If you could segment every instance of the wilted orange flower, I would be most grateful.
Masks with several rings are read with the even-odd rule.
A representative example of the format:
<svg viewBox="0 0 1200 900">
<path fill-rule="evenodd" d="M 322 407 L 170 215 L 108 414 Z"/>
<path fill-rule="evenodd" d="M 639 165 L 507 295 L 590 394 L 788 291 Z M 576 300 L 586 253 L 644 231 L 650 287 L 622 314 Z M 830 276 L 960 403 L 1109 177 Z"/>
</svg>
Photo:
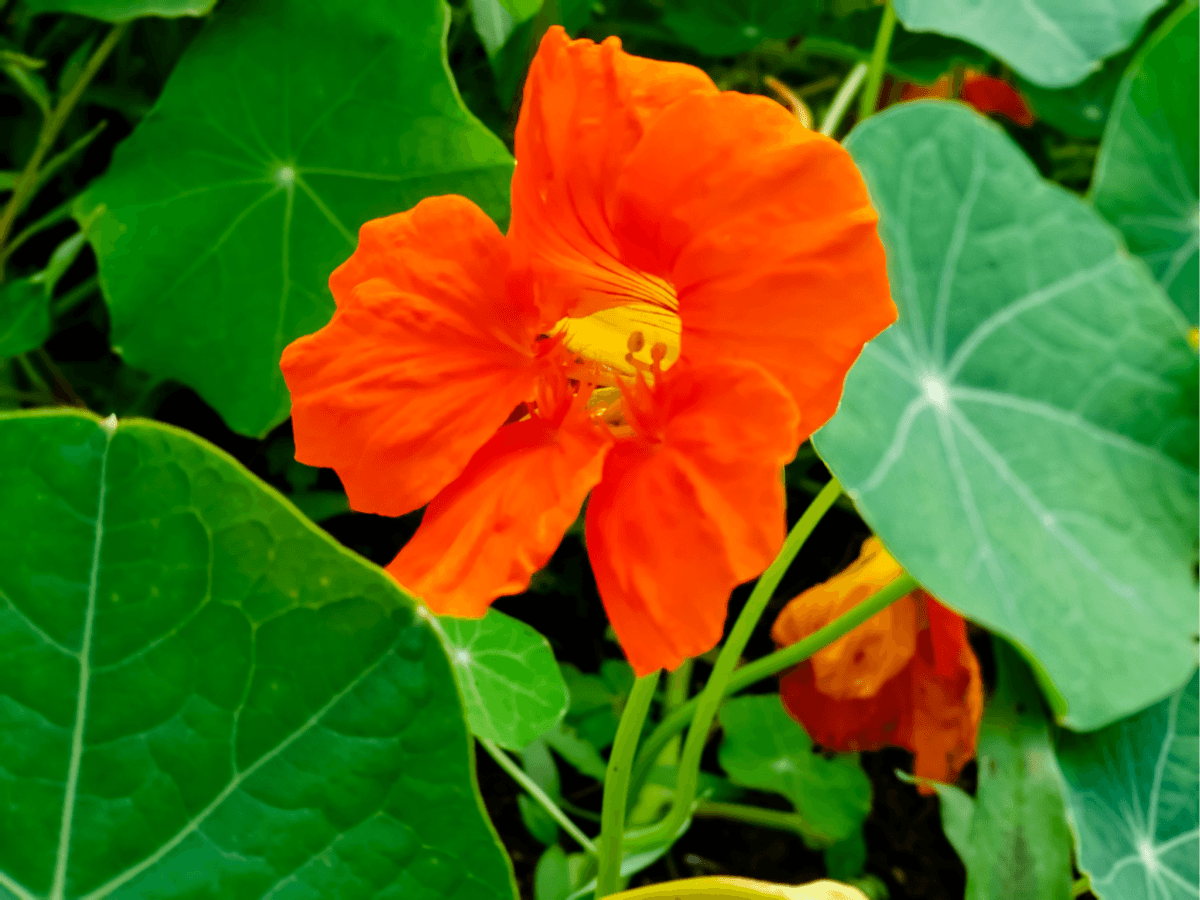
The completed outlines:
<svg viewBox="0 0 1200 900">
<path fill-rule="evenodd" d="M 979 664 L 968 642 L 964 619 L 918 588 L 794 668 L 781 679 L 781 696 L 785 707 L 818 744 L 839 751 L 874 750 L 890 744 L 913 751 L 916 776 L 951 783 L 974 754 L 982 706 L 982 686 Z M 900 576 L 904 571 L 873 536 L 864 543 L 856 562 L 823 584 L 810 588 L 788 603 L 774 624 L 771 637 L 781 646 L 791 645 L 829 623 Z M 933 789 L 921 785 L 923 794 Z"/>
<path fill-rule="evenodd" d="M 506 236 L 466 198 L 444 195 L 361 227 L 359 248 L 329 279 L 338 308 L 329 325 L 287 347 L 281 364 L 292 395 L 297 459 L 338 471 L 354 509 L 395 516 L 429 504 L 422 525 L 388 570 L 438 613 L 479 617 L 497 596 L 522 592 L 553 552 L 590 493 L 585 537 L 600 594 L 629 660 L 640 675 L 706 651 L 720 639 L 729 590 L 763 571 L 781 545 L 785 527 L 781 467 L 836 408 L 846 372 L 867 341 L 895 319 L 873 212 L 856 167 L 838 143 L 805 129 L 775 102 L 721 91 L 698 68 L 628 56 L 614 37 L 597 46 L 552 27 L 531 66 L 517 130 L 511 228 Z"/>
<path fill-rule="evenodd" d="M 966 70 L 959 98 L 981 113 L 1002 115 L 1019 126 L 1028 127 L 1034 123 L 1034 115 L 1025 100 L 1017 90 L 1003 80 L 971 70 Z M 952 78 L 945 74 L 932 85 L 925 86 L 909 83 L 903 85 L 900 98 L 905 101 L 923 98 L 950 98 L 952 89 Z"/>
</svg>

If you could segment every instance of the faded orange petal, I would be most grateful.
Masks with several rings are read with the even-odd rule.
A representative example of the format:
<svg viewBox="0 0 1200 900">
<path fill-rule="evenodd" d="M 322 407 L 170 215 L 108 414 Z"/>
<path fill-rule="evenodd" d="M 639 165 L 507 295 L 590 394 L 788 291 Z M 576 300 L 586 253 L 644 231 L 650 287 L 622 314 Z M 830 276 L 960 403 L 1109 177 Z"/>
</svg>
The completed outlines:
<svg viewBox="0 0 1200 900">
<path fill-rule="evenodd" d="M 354 510 L 397 516 L 422 506 L 461 473 L 474 452 L 490 438 L 535 385 L 533 308 L 519 303 L 505 288 L 509 252 L 495 224 L 468 199 L 450 196 L 425 199 L 412 210 L 364 224 L 358 249 L 329 279 L 338 307 L 332 320 L 317 332 L 287 346 L 280 364 L 291 394 L 297 460 L 337 470 Z"/>
<path fill-rule="evenodd" d="M 847 699 L 873 696 L 910 661 L 916 649 L 919 620 L 917 604 L 906 596 L 810 657 L 817 689 L 826 696 Z M 863 544 L 858 558 L 849 567 L 825 582 L 808 589 L 788 603 L 779 615 L 772 629 L 772 638 L 781 646 L 790 645 L 825 626 L 899 577 L 904 572 L 875 537 L 869 537 Z"/>
<path fill-rule="evenodd" d="M 652 389 L 641 384 L 625 395 L 629 417 L 638 422 L 645 439 L 623 441 L 612 450 L 587 509 L 586 540 L 598 589 L 619 640 L 636 672 L 642 675 L 662 667 L 673 668 L 685 659 L 710 650 L 721 637 L 729 593 L 735 585 L 760 573 L 776 555 L 785 535 L 782 467 L 795 449 L 796 409 L 780 386 L 755 366 L 733 365 L 696 369 L 681 365 L 661 375 Z"/>
<path fill-rule="evenodd" d="M 473 456 L 464 472 L 432 500 L 416 533 L 387 569 L 404 586 L 423 599 L 435 613 L 471 617 L 482 616 L 495 597 L 524 592 L 533 573 L 545 565 L 578 514 L 588 492 L 599 481 L 605 454 L 610 445 L 607 435 L 578 413 L 560 425 L 537 416 L 505 426 Z"/>
<path fill-rule="evenodd" d="M 509 234 L 529 265 L 552 286 L 542 298 L 551 321 L 568 314 L 584 316 L 647 290 L 640 274 L 623 263 L 611 230 L 609 209 L 618 175 L 649 122 L 680 97 L 696 91 L 716 93 L 716 87 L 703 71 L 683 64 L 646 59 L 623 53 L 615 36 L 598 45 L 588 40 L 570 40 L 561 26 L 549 28 L 529 69 L 515 140 L 517 164 L 512 183 L 512 221 Z"/>
<path fill-rule="evenodd" d="M 801 413 L 801 438 L 818 429 L 836 409 L 846 373 L 865 343 L 897 318 L 888 288 L 884 253 L 866 188 L 849 154 L 833 140 L 804 128 L 792 115 L 771 100 L 728 92 L 717 95 L 692 94 L 679 99 L 650 123 L 621 173 L 614 211 L 614 230 L 627 263 L 672 283 L 678 298 L 683 356 L 697 364 L 730 360 L 749 360 L 766 368 L 792 395 Z"/>
</svg>

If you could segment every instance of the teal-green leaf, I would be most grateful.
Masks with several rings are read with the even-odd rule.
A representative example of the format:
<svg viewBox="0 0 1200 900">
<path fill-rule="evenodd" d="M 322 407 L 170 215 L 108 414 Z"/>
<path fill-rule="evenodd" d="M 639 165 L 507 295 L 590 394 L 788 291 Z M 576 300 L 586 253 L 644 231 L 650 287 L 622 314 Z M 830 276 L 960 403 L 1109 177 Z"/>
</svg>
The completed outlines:
<svg viewBox="0 0 1200 900">
<path fill-rule="evenodd" d="M 840 755 L 830 759 L 813 752 L 811 740 L 803 728 L 787 714 L 777 694 L 738 697 L 725 703 L 718 714 L 724 735 L 719 752 L 719 762 L 735 784 L 781 794 L 789 800 L 804 822 L 814 845 L 829 846 L 851 837 L 861 826 L 871 808 L 871 785 L 855 754 Z"/>
<path fill-rule="evenodd" d="M 1194 674 L 1187 685 L 1157 704 L 1103 730 L 1087 734 L 1060 733 L 1056 752 L 1066 781 L 1068 806 L 1078 841 L 1079 868 L 1089 874 L 1092 892 L 1102 900 L 1147 900 L 1195 898 L 1200 894 L 1200 770 L 1198 708 L 1199 675 Z"/>
<path fill-rule="evenodd" d="M 966 900 L 1006 900 L 1026 897 L 1041 900 L 1068 900 L 1072 896 L 1071 833 L 1067 823 L 1061 774 L 1056 763 L 1049 725 L 1035 681 L 1018 653 L 996 640 L 997 687 L 986 708 L 980 727 L 977 756 L 978 786 L 969 825 L 964 862 L 967 869 Z M 963 816 L 951 799 L 950 822 Z M 943 819 L 947 818 L 946 795 L 942 795 Z"/>
<path fill-rule="evenodd" d="M 112 340 L 129 364 L 192 386 L 236 431 L 259 436 L 288 416 L 289 398 L 277 363 L 285 344 L 324 325 L 334 309 L 326 285 L 329 274 L 355 247 L 357 230 L 364 221 L 408 209 L 426 196 L 458 192 L 474 199 L 499 221 L 505 219 L 511 159 L 499 141 L 466 111 L 449 76 L 444 47 L 448 13 L 441 0 L 307 0 L 226 1 L 180 59 L 154 109 L 115 153 L 112 165 L 76 204 L 79 218 L 104 205 L 89 234 L 100 265 L 101 282 L 112 315 Z"/>
<path fill-rule="evenodd" d="M 460 619 L 447 616 L 437 619 L 446 650 L 453 664 L 466 705 L 468 721 L 474 735 L 518 751 L 562 721 L 568 705 L 567 688 L 547 640 L 532 627 L 491 608 L 482 619 Z"/>
<path fill-rule="evenodd" d="M 16 355 L 41 346 L 49 336 L 52 326 L 49 301 L 44 285 L 33 278 L 21 278 L 0 286 L 0 359 Z"/>
<path fill-rule="evenodd" d="M 731 56 L 751 49 L 765 39 L 787 39 L 803 33 L 815 19 L 821 7 L 817 0 L 696 0 L 668 0 L 661 20 L 681 41 L 710 56 Z"/>
<path fill-rule="evenodd" d="M 469 740 L 451 668 L 433 630 L 393 580 L 316 529 L 279 496 L 225 454 L 185 432 L 145 420 L 102 420 L 75 411 L 0 415 L 0 729 L 0 892 L 12 897 L 232 900 L 279 896 L 322 898 L 513 898 L 510 870 L 474 792 Z"/>
<path fill-rule="evenodd" d="M 1077 83 L 1099 67 L 1100 61 L 1132 44 L 1145 20 L 1164 0 L 1109 0 L 1103 4 L 1070 0 L 893 0 L 898 19 L 911 31 L 931 31 L 963 39 L 980 46 L 1009 64 L 1016 72 L 1035 83 L 1047 87 L 1063 87 Z"/>
<path fill-rule="evenodd" d="M 979 623 L 1014 640 L 1039 663 L 1054 711 L 1074 728 L 1096 728 L 1127 715 L 1175 688 L 1195 665 L 1196 596 L 1192 573 L 1196 541 L 1196 356 L 1186 342 L 1186 324 L 1141 263 L 1129 256 L 1112 228 L 1079 198 L 1044 180 L 999 127 L 959 104 L 922 100 L 871 116 L 847 141 L 877 207 L 899 321 L 867 346 L 849 376 L 838 413 L 815 437 L 816 447 L 890 551 L 931 593 Z"/>
<path fill-rule="evenodd" d="M 1121 230 L 1131 251 L 1145 260 L 1165 290 L 1194 325 L 1198 321 L 1200 286 L 1200 207 L 1197 182 L 1200 157 L 1196 110 L 1200 107 L 1200 61 L 1198 57 L 1200 18 L 1196 1 L 1185 3 L 1156 30 L 1130 64 L 1118 89 L 1096 164 L 1090 197 L 1100 212 Z"/>
<path fill-rule="evenodd" d="M 216 4 L 216 0 L 25 0 L 26 9 L 34 13 L 71 13 L 114 23 L 128 21 L 141 17 L 154 16 L 168 18 L 184 16 L 203 16 L 210 12 Z"/>
</svg>

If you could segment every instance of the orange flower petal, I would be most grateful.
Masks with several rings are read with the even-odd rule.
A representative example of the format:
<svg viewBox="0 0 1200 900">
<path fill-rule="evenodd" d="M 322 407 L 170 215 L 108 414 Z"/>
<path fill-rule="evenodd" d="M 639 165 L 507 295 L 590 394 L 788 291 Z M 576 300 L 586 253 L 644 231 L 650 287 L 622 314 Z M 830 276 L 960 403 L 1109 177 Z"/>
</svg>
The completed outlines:
<svg viewBox="0 0 1200 900">
<path fill-rule="evenodd" d="M 680 366 L 661 374 L 653 389 L 641 384 L 626 394 L 627 413 L 651 439 L 618 443 L 606 461 L 603 478 L 589 502 L 586 524 L 587 544 L 599 591 L 620 642 L 636 672 L 641 675 L 661 667 L 674 668 L 684 659 L 711 649 L 721 637 L 729 593 L 735 585 L 760 573 L 776 555 L 784 537 L 784 497 L 780 470 L 795 450 L 796 409 L 780 386 L 757 367 L 742 364 L 696 368 Z"/>
<path fill-rule="evenodd" d="M 607 436 L 580 413 L 560 426 L 536 416 L 504 427 L 474 455 L 463 474 L 431 501 L 417 532 L 388 567 L 389 572 L 439 614 L 481 617 L 495 597 L 524 592 L 532 574 L 545 565 L 576 517 L 589 490 L 599 481 L 605 454 L 610 445 Z"/>
<path fill-rule="evenodd" d="M 866 342 L 897 318 L 889 295 L 884 256 L 866 189 L 848 153 L 835 141 L 806 129 L 777 102 L 730 92 L 714 95 L 692 94 L 677 100 L 651 122 L 620 175 L 613 228 L 628 264 L 670 281 L 678 296 L 683 356 L 697 364 L 737 358 L 761 364 L 791 392 L 801 412 L 802 437 L 814 432 L 835 411 L 846 372 Z"/>
<path fill-rule="evenodd" d="M 509 250 L 489 217 L 463 197 L 449 196 L 424 200 L 412 210 L 364 224 L 357 251 L 329 279 L 338 308 L 330 323 L 314 334 L 298 339 L 284 350 L 281 366 L 292 397 L 297 459 L 309 465 L 335 468 L 355 510 L 398 516 L 423 505 L 461 472 L 474 452 L 490 438 L 534 386 L 533 313 L 505 290 Z"/>
<path fill-rule="evenodd" d="M 1020 126 L 1029 127 L 1034 123 L 1033 113 L 1017 90 L 1001 79 L 974 73 L 968 73 L 964 80 L 961 95 L 963 100 L 982 113 L 995 113 L 1004 116 Z"/>
<path fill-rule="evenodd" d="M 639 274 L 622 263 L 610 226 L 608 208 L 620 170 L 645 128 L 668 105 L 692 91 L 716 93 L 715 85 L 702 71 L 689 65 L 645 59 L 622 52 L 618 38 L 609 38 L 599 45 L 587 40 L 571 41 L 560 26 L 549 28 L 530 67 L 515 139 L 517 164 L 512 183 L 513 214 L 509 235 L 528 257 L 528 263 L 553 286 L 545 301 L 552 322 L 568 312 L 581 317 L 636 295 L 645 289 Z"/>
</svg>

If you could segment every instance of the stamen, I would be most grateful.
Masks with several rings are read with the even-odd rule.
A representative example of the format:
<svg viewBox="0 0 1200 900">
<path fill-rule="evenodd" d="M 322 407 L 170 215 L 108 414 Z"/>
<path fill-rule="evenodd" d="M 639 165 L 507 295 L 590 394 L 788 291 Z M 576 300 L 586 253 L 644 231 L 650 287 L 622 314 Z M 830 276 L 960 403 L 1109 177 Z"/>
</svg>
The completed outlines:
<svg viewBox="0 0 1200 900">
<path fill-rule="evenodd" d="M 666 344 L 662 342 L 656 342 L 651 349 L 651 359 L 654 364 L 661 364 L 668 352 L 668 348 Z"/>
<path fill-rule="evenodd" d="M 630 335 L 627 342 L 627 346 L 631 353 L 637 353 L 645 346 L 645 338 L 643 332 L 634 330 Z"/>
</svg>

